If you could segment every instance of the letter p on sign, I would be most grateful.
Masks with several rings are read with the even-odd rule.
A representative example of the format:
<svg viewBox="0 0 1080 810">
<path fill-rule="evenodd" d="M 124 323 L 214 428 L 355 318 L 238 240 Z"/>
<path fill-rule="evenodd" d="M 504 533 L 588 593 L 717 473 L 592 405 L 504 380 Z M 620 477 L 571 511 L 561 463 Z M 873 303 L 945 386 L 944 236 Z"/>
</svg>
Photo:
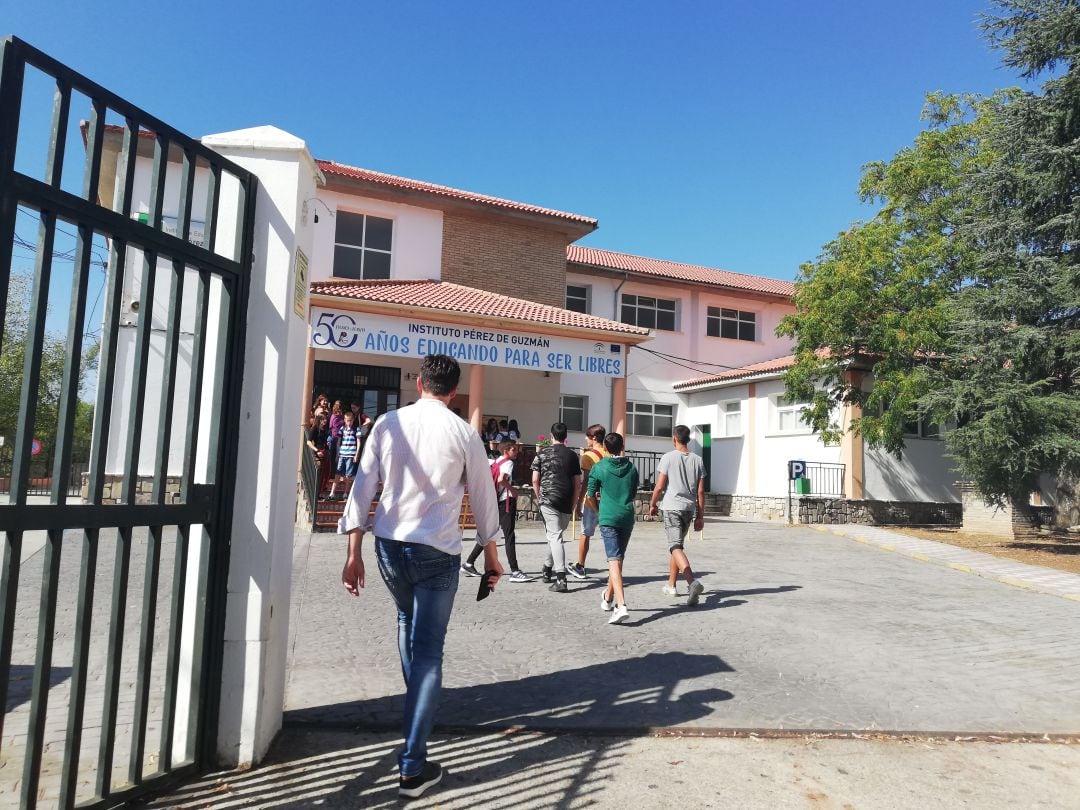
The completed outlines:
<svg viewBox="0 0 1080 810">
<path fill-rule="evenodd" d="M 806 463 L 803 461 L 798 461 L 794 460 L 789 462 L 789 480 L 795 480 L 806 476 Z"/>
</svg>

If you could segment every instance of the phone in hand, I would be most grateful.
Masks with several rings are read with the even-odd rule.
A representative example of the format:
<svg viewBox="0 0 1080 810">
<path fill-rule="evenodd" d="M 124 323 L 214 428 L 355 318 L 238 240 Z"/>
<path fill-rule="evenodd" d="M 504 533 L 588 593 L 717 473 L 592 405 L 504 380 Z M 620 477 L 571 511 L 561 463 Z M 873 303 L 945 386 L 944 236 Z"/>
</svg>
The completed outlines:
<svg viewBox="0 0 1080 810">
<path fill-rule="evenodd" d="M 492 586 L 498 575 L 497 571 L 489 570 L 482 575 L 476 598 L 477 601 L 481 601 L 486 598 L 492 591 Z"/>
</svg>

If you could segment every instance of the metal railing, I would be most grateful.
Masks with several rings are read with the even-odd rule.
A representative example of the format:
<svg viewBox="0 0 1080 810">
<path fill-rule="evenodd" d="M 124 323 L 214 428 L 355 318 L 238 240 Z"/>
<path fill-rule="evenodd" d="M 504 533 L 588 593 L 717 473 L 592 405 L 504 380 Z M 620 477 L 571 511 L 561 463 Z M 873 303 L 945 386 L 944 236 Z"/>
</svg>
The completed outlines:
<svg viewBox="0 0 1080 810">
<path fill-rule="evenodd" d="M 46 460 L 36 463 L 31 463 L 26 491 L 27 496 L 49 496 L 52 490 L 52 478 Z M 69 469 L 66 493 L 68 497 L 80 497 L 85 477 L 89 470 L 89 460 L 72 461 Z M 0 494 L 10 494 L 13 463 L 13 448 L 0 446 Z"/>
<path fill-rule="evenodd" d="M 626 451 L 625 455 L 637 468 L 639 476 L 639 488 L 643 490 L 651 490 L 655 482 L 656 470 L 663 453 L 650 451 Z M 515 463 L 513 479 L 515 484 L 524 485 L 531 483 L 531 463 L 536 454 L 536 444 L 523 444 Z"/>
<path fill-rule="evenodd" d="M 309 521 L 311 526 L 315 526 L 320 484 L 320 462 L 306 442 L 302 446 L 301 479 L 304 492 L 307 500 L 309 512 Z"/>
</svg>

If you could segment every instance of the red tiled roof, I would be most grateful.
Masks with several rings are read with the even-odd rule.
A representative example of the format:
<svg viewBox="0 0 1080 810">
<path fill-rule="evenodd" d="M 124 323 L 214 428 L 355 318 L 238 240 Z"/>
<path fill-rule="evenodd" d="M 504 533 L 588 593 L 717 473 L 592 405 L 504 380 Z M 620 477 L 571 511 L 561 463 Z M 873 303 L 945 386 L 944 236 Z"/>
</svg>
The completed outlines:
<svg viewBox="0 0 1080 810">
<path fill-rule="evenodd" d="M 310 283 L 311 294 L 424 308 L 439 311 L 516 320 L 531 324 L 546 324 L 612 332 L 628 336 L 643 337 L 650 335 L 648 329 L 576 312 L 447 282 L 427 280 L 379 280 L 375 281 L 331 280 Z"/>
<path fill-rule="evenodd" d="M 360 180 L 404 190 L 418 191 L 444 197 L 478 203 L 504 209 L 548 216 L 583 224 L 593 228 L 597 227 L 598 221 L 594 218 L 462 190 L 338 163 L 326 160 L 317 160 L 318 167 L 326 174 Z"/>
<path fill-rule="evenodd" d="M 677 391 L 700 386 L 729 382 L 756 376 L 774 374 L 785 370 L 793 366 L 795 362 L 795 355 L 790 355 L 773 359 L 722 372 L 717 374 L 685 381 L 673 384 L 673 389 Z"/>
<path fill-rule="evenodd" d="M 795 287 L 792 282 L 705 267 L 638 256 L 576 245 L 569 245 L 567 249 L 568 261 L 585 265 L 678 280 L 695 282 L 742 290 L 785 296 L 793 296 Z"/>
</svg>

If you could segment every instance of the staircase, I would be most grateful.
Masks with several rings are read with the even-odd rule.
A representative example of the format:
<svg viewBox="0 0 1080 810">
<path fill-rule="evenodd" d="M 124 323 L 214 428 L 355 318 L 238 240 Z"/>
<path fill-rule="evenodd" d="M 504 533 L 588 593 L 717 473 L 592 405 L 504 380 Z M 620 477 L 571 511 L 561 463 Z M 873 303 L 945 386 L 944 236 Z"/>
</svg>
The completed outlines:
<svg viewBox="0 0 1080 810">
<path fill-rule="evenodd" d="M 331 482 L 327 480 L 319 494 L 315 510 L 315 518 L 312 528 L 313 532 L 336 532 L 339 520 L 344 512 L 346 500 L 327 500 L 330 490 Z M 470 508 L 469 497 L 467 492 L 463 497 L 460 525 L 463 530 L 475 528 L 475 522 Z M 346 496 L 352 491 L 353 479 L 347 479 L 344 487 L 339 483 L 336 494 Z M 370 507 L 369 514 L 373 514 L 378 503 L 378 492 Z"/>
</svg>

